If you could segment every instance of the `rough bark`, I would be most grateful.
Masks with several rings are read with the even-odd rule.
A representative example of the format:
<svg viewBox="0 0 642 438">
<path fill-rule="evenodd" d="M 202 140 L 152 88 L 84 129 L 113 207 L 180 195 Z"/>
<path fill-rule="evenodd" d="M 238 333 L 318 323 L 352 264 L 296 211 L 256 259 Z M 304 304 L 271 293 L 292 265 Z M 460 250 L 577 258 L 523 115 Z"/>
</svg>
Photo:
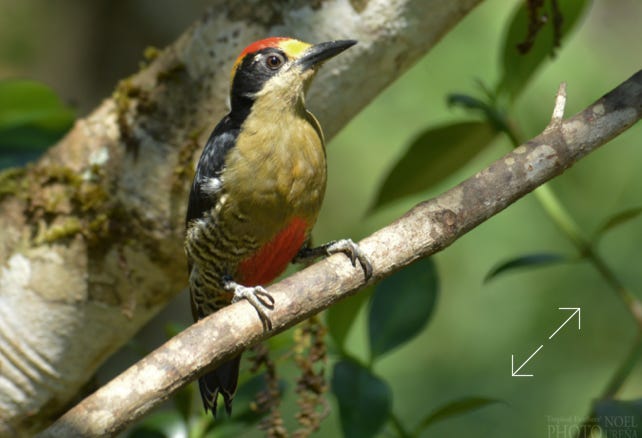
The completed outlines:
<svg viewBox="0 0 642 438">
<path fill-rule="evenodd" d="M 642 70 L 580 113 L 566 120 L 562 120 L 565 97 L 561 88 L 551 123 L 542 133 L 442 195 L 418 205 L 393 223 L 361 241 L 360 246 L 373 265 L 374 275 L 370 281 L 376 281 L 421 258 L 445 248 L 465 233 L 547 181 L 558 175 L 585 156 L 636 123 L 642 116 Z M 40 436 L 45 437 L 92 437 L 112 435 L 169 397 L 174 392 L 210 368 L 254 344 L 323 310 L 364 286 L 363 272 L 359 267 L 353 267 L 344 255 L 334 255 L 268 288 L 277 303 L 270 314 L 273 330 L 265 331 L 254 309 L 245 301 L 225 308 L 185 330 L 73 408 Z"/>
<path fill-rule="evenodd" d="M 480 0 L 441 1 L 437 0 L 331 0 L 280 2 L 219 1 L 173 45 L 160 52 L 148 51 L 149 65 L 119 84 L 112 97 L 107 99 L 88 117 L 77 122 L 70 134 L 33 166 L 0 175 L 0 321 L 0 435 L 15 435 L 38 429 L 69 402 L 105 358 L 122 345 L 186 284 L 182 235 L 185 200 L 195 157 L 210 129 L 225 112 L 230 66 L 243 45 L 269 35 L 289 35 L 313 42 L 344 38 L 358 39 L 360 44 L 327 65 L 316 81 L 307 99 L 330 137 L 375 96 L 419 58 Z"/>
</svg>

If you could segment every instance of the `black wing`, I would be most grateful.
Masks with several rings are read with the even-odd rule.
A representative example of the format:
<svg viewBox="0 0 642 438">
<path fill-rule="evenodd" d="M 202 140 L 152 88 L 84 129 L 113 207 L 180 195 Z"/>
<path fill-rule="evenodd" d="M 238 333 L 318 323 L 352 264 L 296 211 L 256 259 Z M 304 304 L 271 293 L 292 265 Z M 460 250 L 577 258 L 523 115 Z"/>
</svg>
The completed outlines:
<svg viewBox="0 0 642 438">
<path fill-rule="evenodd" d="M 212 177 L 219 177 L 223 170 L 227 153 L 235 145 L 240 128 L 228 115 L 222 119 L 212 132 L 205 146 L 198 163 L 189 197 L 186 218 L 186 229 L 192 220 L 200 218 L 216 204 L 218 197 L 214 194 L 206 194 L 202 192 L 202 184 Z"/>
</svg>

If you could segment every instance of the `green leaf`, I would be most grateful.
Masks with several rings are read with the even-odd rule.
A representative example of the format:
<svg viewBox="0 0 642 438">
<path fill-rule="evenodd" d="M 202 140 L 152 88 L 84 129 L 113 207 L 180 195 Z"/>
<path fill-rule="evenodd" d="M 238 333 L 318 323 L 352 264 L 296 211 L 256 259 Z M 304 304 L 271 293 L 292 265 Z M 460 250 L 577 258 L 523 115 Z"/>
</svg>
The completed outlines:
<svg viewBox="0 0 642 438">
<path fill-rule="evenodd" d="M 329 308 L 326 312 L 326 321 L 330 335 L 341 351 L 344 350 L 347 337 L 362 306 L 364 302 L 368 300 L 371 295 L 373 288 L 369 288 L 358 293 L 343 300 L 339 303 Z"/>
<path fill-rule="evenodd" d="M 234 409 L 232 417 L 227 418 L 230 420 L 247 424 L 252 424 L 258 422 L 265 413 L 257 412 L 251 409 L 251 405 L 255 400 L 258 393 L 267 389 L 266 375 L 265 372 L 254 376 L 242 383 L 239 387 L 234 399 Z M 279 391 L 281 395 L 285 394 L 287 387 L 287 382 L 283 380 L 279 380 Z M 221 413 L 221 418 L 227 414 Z"/>
<path fill-rule="evenodd" d="M 638 437 L 642 436 L 642 399 L 625 401 L 609 399 L 607 400 L 601 400 L 596 403 L 594 407 L 594 413 L 602 430 L 604 436 Z"/>
<path fill-rule="evenodd" d="M 135 428 L 128 434 L 128 438 L 170 438 L 162 429 L 157 429 L 153 427 L 147 425 L 143 425 Z"/>
<path fill-rule="evenodd" d="M 594 239 L 596 239 L 600 237 L 607 232 L 625 223 L 638 217 L 642 212 L 642 207 L 636 207 L 629 209 L 625 210 L 616 214 L 611 217 L 595 232 Z"/>
<path fill-rule="evenodd" d="M 187 425 L 183 422 L 181 417 L 178 412 L 170 410 L 164 410 L 153 413 L 137 426 L 132 429 L 127 435 L 128 438 L 166 438 L 178 436 L 187 436 Z"/>
<path fill-rule="evenodd" d="M 166 337 L 169 339 L 177 335 L 188 327 L 188 325 L 184 323 L 180 323 L 175 321 L 171 321 L 166 324 L 165 323 L 164 329 Z"/>
<path fill-rule="evenodd" d="M 35 81 L 14 79 L 0 80 L 0 151 L 12 150 L 24 148 L 31 150 L 42 148 L 50 145 L 59 139 L 71 126 L 75 117 L 74 111 L 64 104 L 52 90 L 43 84 Z"/>
<path fill-rule="evenodd" d="M 339 405 L 340 421 L 344 437 L 352 437 L 361 438 L 376 436 L 387 420 L 391 412 L 392 400 L 392 393 L 386 382 L 374 375 L 366 368 L 350 360 L 341 360 L 334 367 L 331 386 Z"/>
<path fill-rule="evenodd" d="M 477 111 L 481 113 L 484 118 L 496 131 L 503 132 L 508 132 L 509 130 L 506 117 L 496 108 L 491 100 L 487 101 L 465 94 L 452 93 L 447 96 L 447 102 L 449 106 L 458 106 L 470 111 Z"/>
<path fill-rule="evenodd" d="M 492 110 L 492 106 L 485 101 L 475 97 L 467 94 L 455 93 L 449 93 L 446 98 L 448 106 L 460 106 L 467 109 L 478 110 L 483 113 L 487 113 Z"/>
<path fill-rule="evenodd" d="M 518 268 L 529 268 L 546 266 L 570 261 L 569 257 L 561 254 L 549 253 L 538 253 L 536 254 L 530 254 L 516 257 L 500 264 L 495 267 L 488 273 L 484 279 L 484 284 L 499 275 Z"/>
<path fill-rule="evenodd" d="M 195 399 L 195 385 L 187 385 L 178 391 L 171 399 L 175 407 L 177 412 L 181 417 L 184 423 L 188 425 L 191 415 L 192 415 L 193 403 Z"/>
<path fill-rule="evenodd" d="M 31 124 L 37 124 L 43 128 L 58 129 L 68 126 L 73 120 L 74 115 L 72 110 L 64 104 L 54 92 L 44 84 L 35 81 L 16 79 L 0 80 L 0 124 L 1 128 L 16 127 Z"/>
<path fill-rule="evenodd" d="M 428 258 L 416 262 L 387 278 L 380 283 L 375 290 L 369 311 L 369 341 L 372 361 L 416 336 L 427 324 L 434 308 L 438 292 L 438 275 L 433 260 Z"/>
<path fill-rule="evenodd" d="M 417 436 L 425 429 L 436 422 L 473 411 L 495 403 L 504 403 L 500 400 L 480 397 L 468 397 L 450 402 L 438 408 L 429 414 L 421 421 L 413 435 Z"/>
<path fill-rule="evenodd" d="M 501 63 L 503 72 L 497 88 L 498 92 L 506 93 L 512 101 L 518 96 L 546 58 L 554 54 L 554 38 L 552 12 L 547 10 L 548 21 L 536 36 L 533 45 L 527 54 L 520 54 L 517 48 L 518 44 L 524 41 L 528 31 L 528 19 L 527 4 L 531 2 L 522 1 L 514 13 L 504 39 L 503 43 Z M 590 0 L 574 0 L 570 1 L 557 1 L 563 18 L 561 29 L 561 38 L 562 42 L 571 32 L 590 3 Z"/>
<path fill-rule="evenodd" d="M 447 177 L 470 161 L 475 155 L 489 145 L 497 133 L 489 123 L 476 121 L 467 121 L 429 129 L 424 132 L 412 142 L 405 153 L 388 174 L 378 193 L 377 197 L 372 209 L 378 208 L 402 197 L 426 191 Z"/>
</svg>

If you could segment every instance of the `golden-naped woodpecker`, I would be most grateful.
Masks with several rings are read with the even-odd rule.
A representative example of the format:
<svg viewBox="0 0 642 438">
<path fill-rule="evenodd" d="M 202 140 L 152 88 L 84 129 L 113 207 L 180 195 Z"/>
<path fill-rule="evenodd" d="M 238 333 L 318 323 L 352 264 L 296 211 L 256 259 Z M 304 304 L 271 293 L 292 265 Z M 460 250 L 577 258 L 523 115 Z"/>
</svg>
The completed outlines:
<svg viewBox="0 0 642 438">
<path fill-rule="evenodd" d="M 231 78 L 230 112 L 218 123 L 207 142 L 197 165 L 187 208 L 185 247 L 188 259 L 189 285 L 193 317 L 198 320 L 233 302 L 246 299 L 253 305 L 263 322 L 270 325 L 266 311 L 273 308 L 274 300 L 263 287 L 281 274 L 290 262 L 341 252 L 349 256 L 354 266 L 358 260 L 367 279 L 372 273 L 370 264 L 353 242 L 347 239 L 330 242 L 317 248 L 310 248 L 310 233 L 317 219 L 326 187 L 326 159 L 323 135 L 318 121 L 305 107 L 304 94 L 316 72 L 323 62 L 355 44 L 352 40 L 332 41 L 314 45 L 289 38 L 274 37 L 258 41 L 245 48 L 234 65 Z M 228 415 L 237 385 L 240 355 L 199 379 L 199 387 L 205 408 L 215 415 L 218 395 L 222 395 Z"/>
</svg>

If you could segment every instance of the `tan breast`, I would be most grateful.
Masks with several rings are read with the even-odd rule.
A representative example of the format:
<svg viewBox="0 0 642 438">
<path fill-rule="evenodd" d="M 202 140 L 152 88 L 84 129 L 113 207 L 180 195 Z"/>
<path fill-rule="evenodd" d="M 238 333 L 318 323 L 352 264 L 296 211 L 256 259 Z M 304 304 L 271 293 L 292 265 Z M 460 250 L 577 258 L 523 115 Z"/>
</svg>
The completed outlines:
<svg viewBox="0 0 642 438">
<path fill-rule="evenodd" d="M 301 107 L 298 111 L 253 111 L 243 125 L 243 131 L 227 158 L 225 169 L 222 175 L 224 191 L 228 194 L 226 211 L 239 213 L 252 219 L 246 229 L 260 234 L 259 240 L 270 239 L 295 217 L 303 218 L 311 227 L 315 222 L 324 196 L 326 184 L 326 170 L 325 151 L 321 131 L 314 117 Z M 260 120 L 251 114 L 269 114 L 272 119 Z"/>
</svg>

